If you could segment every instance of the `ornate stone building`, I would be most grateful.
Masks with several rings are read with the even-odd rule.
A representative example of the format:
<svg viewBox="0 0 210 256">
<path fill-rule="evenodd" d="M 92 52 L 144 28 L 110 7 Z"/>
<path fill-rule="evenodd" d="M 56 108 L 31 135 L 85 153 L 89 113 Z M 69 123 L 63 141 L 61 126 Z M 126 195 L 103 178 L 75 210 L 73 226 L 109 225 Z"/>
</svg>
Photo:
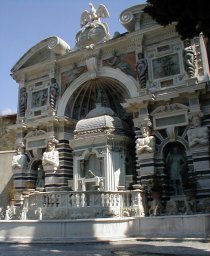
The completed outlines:
<svg viewBox="0 0 210 256">
<path fill-rule="evenodd" d="M 103 191 L 132 190 L 137 184 L 145 191 L 151 214 L 157 215 L 156 208 L 161 200 L 159 213 L 166 214 L 205 212 L 209 210 L 210 190 L 209 138 L 208 129 L 210 122 L 210 106 L 209 69 L 203 36 L 182 42 L 173 24 L 167 27 L 160 26 L 146 14 L 142 12 L 143 5 L 138 5 L 125 10 L 120 16 L 120 22 L 127 29 L 127 33 L 110 36 L 107 24 L 100 20 L 109 16 L 106 6 L 100 5 L 96 11 L 83 12 L 81 18 L 81 29 L 76 36 L 76 45 L 73 49 L 59 37 L 51 37 L 43 40 L 30 49 L 12 68 L 12 75 L 19 85 L 19 105 L 16 124 L 11 127 L 17 132 L 16 144 L 24 143 L 27 165 L 13 172 L 17 191 L 21 193 L 26 189 L 28 184 L 35 190 L 40 169 L 44 169 L 44 191 L 88 191 L 93 189 Z M 51 152 L 46 143 L 54 141 L 57 149 L 53 148 L 52 158 L 58 156 L 57 163 L 46 168 L 43 162 L 44 151 Z"/>
</svg>

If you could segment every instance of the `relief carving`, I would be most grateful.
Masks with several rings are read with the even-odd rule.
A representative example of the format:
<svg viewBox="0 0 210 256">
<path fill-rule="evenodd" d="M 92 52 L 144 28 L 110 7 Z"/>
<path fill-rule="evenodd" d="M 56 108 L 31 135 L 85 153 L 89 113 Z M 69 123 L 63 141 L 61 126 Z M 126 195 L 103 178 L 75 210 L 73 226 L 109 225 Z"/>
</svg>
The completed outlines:
<svg viewBox="0 0 210 256">
<path fill-rule="evenodd" d="M 144 54 L 142 53 L 138 53 L 138 59 L 137 61 L 136 70 L 138 77 L 140 85 L 140 88 L 146 88 L 146 84 L 148 77 L 148 66 L 147 59 L 144 58 Z"/>
<path fill-rule="evenodd" d="M 135 77 L 134 71 L 131 65 L 131 64 L 128 63 L 117 50 L 116 49 L 113 53 L 113 57 L 110 58 L 105 61 L 105 64 L 109 64 L 108 65 L 113 67 L 114 68 L 118 68 L 123 72 L 127 74 Z"/>
<path fill-rule="evenodd" d="M 196 64 L 196 55 L 195 51 L 192 46 L 189 38 L 184 41 L 184 48 L 185 46 L 183 53 L 184 64 L 185 70 L 190 78 L 195 76 Z"/>
<path fill-rule="evenodd" d="M 19 114 L 22 118 L 23 117 L 25 116 L 25 112 L 27 107 L 27 95 L 26 88 L 22 88 L 20 89 L 19 100 Z"/>
<path fill-rule="evenodd" d="M 53 77 L 51 80 L 50 91 L 50 95 L 49 100 L 50 106 L 53 111 L 55 111 L 56 107 L 57 100 L 59 93 L 59 89 L 58 84 L 57 84 L 55 79 Z"/>
</svg>

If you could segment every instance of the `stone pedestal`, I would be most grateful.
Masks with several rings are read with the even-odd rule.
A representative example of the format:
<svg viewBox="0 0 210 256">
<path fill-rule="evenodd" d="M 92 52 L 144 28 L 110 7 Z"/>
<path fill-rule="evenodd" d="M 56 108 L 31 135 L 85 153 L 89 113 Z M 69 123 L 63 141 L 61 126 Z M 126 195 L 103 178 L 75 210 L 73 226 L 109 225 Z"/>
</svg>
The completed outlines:
<svg viewBox="0 0 210 256">
<path fill-rule="evenodd" d="M 52 171 L 45 171 L 45 190 L 48 191 L 57 191 L 68 190 L 68 187 L 66 183 L 66 180 L 62 172 L 56 171 L 50 170 Z"/>
<path fill-rule="evenodd" d="M 21 191 L 25 189 L 25 179 L 26 175 L 24 170 L 20 169 L 16 169 L 14 170 L 13 168 L 13 176 L 14 186 L 17 191 Z"/>
<path fill-rule="evenodd" d="M 154 176 L 155 172 L 154 161 L 154 153 L 144 153 L 136 156 L 138 157 L 136 167 L 138 175 L 137 178 L 137 182 L 145 186 L 146 187 L 150 187 L 153 181 Z"/>
</svg>

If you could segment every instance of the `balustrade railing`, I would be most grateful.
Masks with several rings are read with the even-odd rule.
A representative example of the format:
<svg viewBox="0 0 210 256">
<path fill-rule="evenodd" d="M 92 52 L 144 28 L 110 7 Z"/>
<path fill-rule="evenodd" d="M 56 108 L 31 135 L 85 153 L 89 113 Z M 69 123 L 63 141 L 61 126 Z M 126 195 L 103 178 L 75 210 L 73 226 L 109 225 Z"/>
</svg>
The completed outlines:
<svg viewBox="0 0 210 256">
<path fill-rule="evenodd" d="M 61 218 L 84 218 L 107 217 L 114 217 L 145 216 L 144 194 L 140 191 L 132 190 L 134 191 L 118 191 L 114 192 L 106 191 L 68 191 L 58 192 L 60 191 L 52 192 L 35 192 L 25 197 L 24 204 L 28 211 L 28 216 L 33 219 L 36 218 L 42 219 L 44 215 L 44 219 Z"/>
</svg>

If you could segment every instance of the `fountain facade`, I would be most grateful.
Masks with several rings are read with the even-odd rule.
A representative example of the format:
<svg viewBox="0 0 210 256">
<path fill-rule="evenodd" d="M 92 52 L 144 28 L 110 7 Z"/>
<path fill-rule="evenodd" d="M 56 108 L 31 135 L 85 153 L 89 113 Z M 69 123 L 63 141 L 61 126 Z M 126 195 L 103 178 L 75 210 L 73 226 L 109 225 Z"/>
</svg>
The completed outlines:
<svg viewBox="0 0 210 256">
<path fill-rule="evenodd" d="M 109 16 L 108 10 L 104 5 L 100 5 L 94 14 L 85 12 L 81 16 L 81 29 L 76 36 L 76 46 L 72 48 L 60 38 L 52 37 L 45 39 L 30 49 L 12 68 L 12 75 L 19 85 L 19 105 L 16 123 L 9 128 L 16 132 L 17 153 L 11 162 L 15 191 L 15 204 L 7 208 L 2 218 L 9 219 L 35 220 L 115 218 L 179 215 L 209 213 L 210 191 L 209 136 L 210 115 L 209 70 L 204 38 L 202 36 L 183 42 L 175 30 L 175 26 L 161 27 L 142 11 L 144 5 L 133 6 L 120 14 L 120 21 L 129 33 L 121 35 L 117 32 L 113 37 L 109 34 L 108 25 L 100 20 Z M 188 54 L 192 54 L 193 63 L 189 64 Z"/>
</svg>

